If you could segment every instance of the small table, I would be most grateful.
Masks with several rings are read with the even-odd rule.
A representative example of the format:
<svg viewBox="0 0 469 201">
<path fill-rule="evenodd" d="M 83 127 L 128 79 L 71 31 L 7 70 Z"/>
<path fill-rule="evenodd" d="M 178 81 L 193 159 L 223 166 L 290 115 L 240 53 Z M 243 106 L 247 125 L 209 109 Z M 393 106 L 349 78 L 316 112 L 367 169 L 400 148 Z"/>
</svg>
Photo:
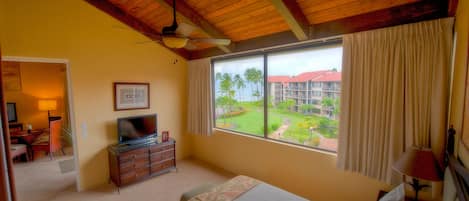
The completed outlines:
<svg viewBox="0 0 469 201">
<path fill-rule="evenodd" d="M 32 156 L 31 154 L 32 154 L 31 146 L 32 144 L 38 136 L 44 133 L 48 129 L 36 129 L 34 130 L 29 131 L 31 132 L 25 131 L 18 131 L 10 132 L 10 138 L 13 140 L 11 141 L 15 140 L 20 144 L 26 144 L 27 146 L 27 150 L 29 155 Z"/>
<path fill-rule="evenodd" d="M 45 132 L 45 129 L 37 129 L 33 130 L 29 131 L 31 132 L 25 131 L 19 131 L 11 132 L 10 134 L 10 138 L 15 139 L 17 139 L 21 142 L 19 143 L 24 143 L 30 145 L 33 143 L 36 137 Z"/>
</svg>

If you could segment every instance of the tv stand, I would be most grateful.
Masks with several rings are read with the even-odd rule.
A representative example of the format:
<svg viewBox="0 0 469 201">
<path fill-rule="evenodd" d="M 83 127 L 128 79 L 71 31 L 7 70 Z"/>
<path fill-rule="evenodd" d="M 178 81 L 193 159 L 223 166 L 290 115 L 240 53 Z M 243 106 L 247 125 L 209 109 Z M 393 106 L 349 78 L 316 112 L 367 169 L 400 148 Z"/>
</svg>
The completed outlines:
<svg viewBox="0 0 469 201">
<path fill-rule="evenodd" d="M 176 169 L 176 162 L 175 158 L 176 154 L 175 143 L 175 139 L 171 139 L 166 142 L 158 143 L 155 141 L 149 141 L 145 143 L 129 145 L 112 145 L 108 148 L 110 173 L 110 180 L 119 188 L 123 186 L 150 178 L 159 175 L 169 172 L 174 169 Z"/>
</svg>

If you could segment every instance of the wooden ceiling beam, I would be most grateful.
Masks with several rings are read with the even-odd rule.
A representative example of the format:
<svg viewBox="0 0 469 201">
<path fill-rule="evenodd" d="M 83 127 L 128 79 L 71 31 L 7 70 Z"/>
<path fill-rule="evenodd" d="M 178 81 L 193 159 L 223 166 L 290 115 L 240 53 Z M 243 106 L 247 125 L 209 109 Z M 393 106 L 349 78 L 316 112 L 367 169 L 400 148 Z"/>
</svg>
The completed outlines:
<svg viewBox="0 0 469 201">
<path fill-rule="evenodd" d="M 119 21 L 128 26 L 152 40 L 161 40 L 160 34 L 152 28 L 144 23 L 138 19 L 125 12 L 118 7 L 106 0 L 84 0 L 95 7 L 100 10 L 106 13 Z M 166 48 L 187 59 L 188 59 L 190 55 L 188 51 L 184 49 L 172 49 L 162 45 Z"/>
<path fill-rule="evenodd" d="M 309 22 L 296 1 L 297 0 L 271 0 L 271 2 L 279 13 L 284 19 L 289 26 L 291 30 L 295 35 L 297 39 L 301 41 L 309 39 Z"/>
<path fill-rule="evenodd" d="M 440 18 L 447 16 L 446 8 L 441 6 L 441 1 L 421 1 L 419 2 L 413 3 L 367 13 L 346 18 L 314 25 L 316 31 L 311 35 L 314 39 L 327 37 L 344 34 L 352 33 L 393 26 L 412 23 Z"/>
<path fill-rule="evenodd" d="M 183 1 L 178 0 L 177 3 L 176 12 L 177 16 L 185 22 L 197 28 L 205 34 L 212 38 L 224 38 L 229 39 L 229 37 L 223 34 L 223 32 L 216 28 L 216 27 L 206 20 L 186 3 Z M 172 0 L 154 0 L 162 6 L 168 9 L 172 12 L 173 4 Z M 233 41 L 231 45 L 225 46 L 220 45 L 216 47 L 226 53 L 230 53 L 234 51 L 234 45 Z"/>
<path fill-rule="evenodd" d="M 314 31 L 309 39 L 317 39 L 357 32 L 386 27 L 417 22 L 426 20 L 430 20 L 449 16 L 447 7 L 442 7 L 440 1 L 423 1 L 415 3 L 408 4 L 381 10 L 328 22 L 317 24 L 313 26 Z M 258 49 L 287 44 L 297 42 L 296 36 L 289 31 L 280 33 L 237 42 L 236 47 L 236 52 Z M 223 52 L 215 50 L 213 48 L 197 51 L 192 51 L 190 59 L 195 59 L 216 56 L 224 54 Z"/>
</svg>

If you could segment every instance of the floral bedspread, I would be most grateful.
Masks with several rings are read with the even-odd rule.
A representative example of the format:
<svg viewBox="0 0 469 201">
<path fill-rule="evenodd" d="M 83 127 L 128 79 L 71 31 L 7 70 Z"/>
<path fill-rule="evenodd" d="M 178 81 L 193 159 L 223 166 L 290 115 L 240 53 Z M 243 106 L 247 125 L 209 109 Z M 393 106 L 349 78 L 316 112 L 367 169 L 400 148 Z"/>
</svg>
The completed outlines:
<svg viewBox="0 0 469 201">
<path fill-rule="evenodd" d="M 198 195 L 190 199 L 189 201 L 232 201 L 244 193 L 248 191 L 257 185 L 261 183 L 261 182 L 257 180 L 243 175 L 240 175 L 222 184 L 215 187 L 209 191 Z"/>
</svg>

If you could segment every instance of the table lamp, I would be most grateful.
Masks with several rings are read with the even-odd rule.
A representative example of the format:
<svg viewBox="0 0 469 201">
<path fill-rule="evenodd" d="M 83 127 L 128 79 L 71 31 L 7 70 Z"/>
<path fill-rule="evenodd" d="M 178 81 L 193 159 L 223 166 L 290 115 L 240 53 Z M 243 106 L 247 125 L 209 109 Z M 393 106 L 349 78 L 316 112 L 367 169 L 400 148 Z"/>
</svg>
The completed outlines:
<svg viewBox="0 0 469 201">
<path fill-rule="evenodd" d="M 38 103 L 38 109 L 41 111 L 48 111 L 48 122 L 50 118 L 50 111 L 52 110 L 56 110 L 57 106 L 57 104 L 56 100 L 39 100 Z"/>
<path fill-rule="evenodd" d="M 418 192 L 422 189 L 429 186 L 419 184 L 419 179 L 423 180 L 434 181 L 440 181 L 442 178 L 442 172 L 439 165 L 434 156 L 432 151 L 429 149 L 420 148 L 412 147 L 407 150 L 393 165 L 393 169 L 404 175 L 412 177 L 412 182 L 407 182 L 413 188 L 415 192 L 415 196 L 414 200 L 417 201 L 418 199 Z"/>
</svg>

